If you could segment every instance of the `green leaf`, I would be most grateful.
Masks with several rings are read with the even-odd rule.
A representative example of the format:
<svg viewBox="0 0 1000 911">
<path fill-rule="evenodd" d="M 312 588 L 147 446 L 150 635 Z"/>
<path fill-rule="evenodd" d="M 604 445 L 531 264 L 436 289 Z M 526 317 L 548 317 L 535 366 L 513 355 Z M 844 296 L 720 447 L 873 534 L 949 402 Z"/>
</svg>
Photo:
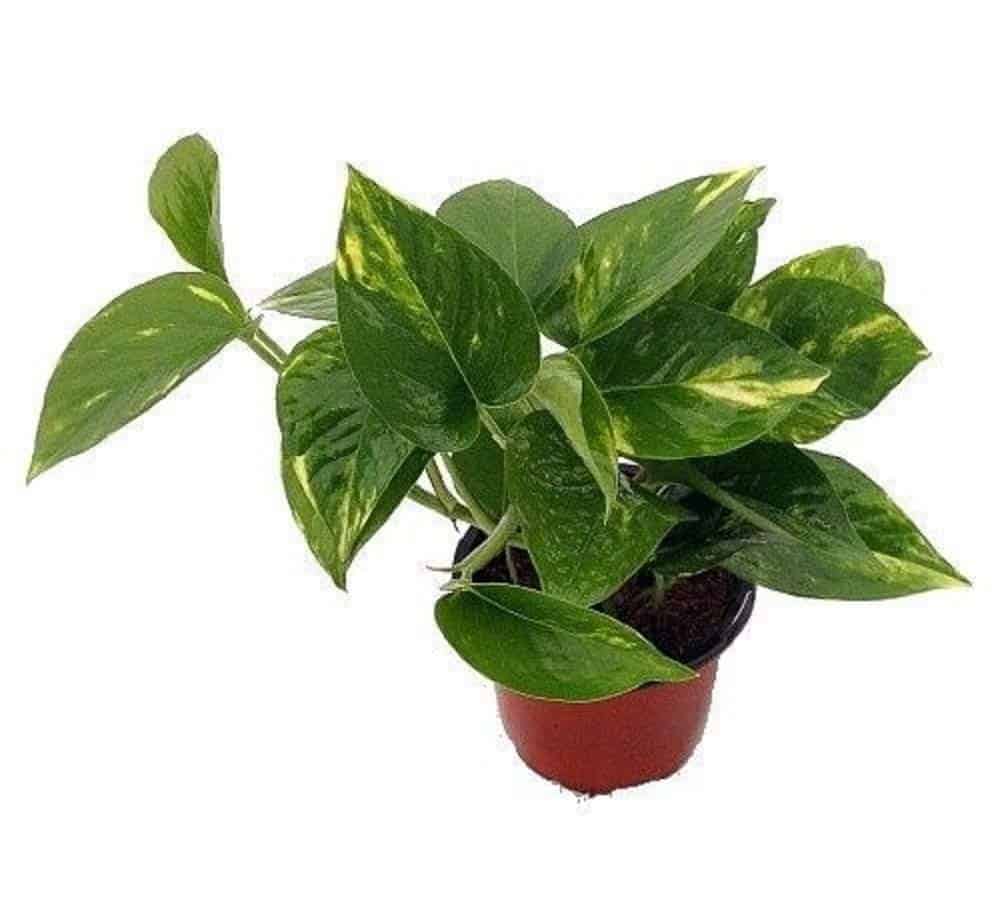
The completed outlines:
<svg viewBox="0 0 1000 911">
<path fill-rule="evenodd" d="M 220 279 L 204 273 L 172 273 L 133 288 L 112 301 L 80 329 L 64 351 L 49 382 L 38 428 L 28 481 L 66 458 L 87 450 L 151 407 L 249 326 L 249 318 L 233 290 Z"/>
<path fill-rule="evenodd" d="M 808 442 L 826 435 L 844 420 L 865 416 L 929 353 L 903 320 L 876 296 L 883 286 L 881 267 L 856 248 L 840 247 L 805 256 L 769 274 L 742 294 L 730 310 L 733 316 L 773 333 L 814 362 L 828 368 L 831 374 L 823 386 L 772 432 L 775 438 L 796 442 Z"/>
<path fill-rule="evenodd" d="M 350 364 L 367 399 L 389 424 L 417 445 L 432 451 L 459 451 L 473 444 L 479 432 L 478 406 L 506 404 L 526 394 L 538 370 L 540 341 L 530 304 L 505 271 L 483 251 L 436 218 L 400 200 L 352 168 L 349 179 L 336 262 L 336 283 L 343 338 Z"/>
<path fill-rule="evenodd" d="M 220 220 L 218 157 L 211 145 L 200 135 L 195 134 L 181 139 L 167 150 L 159 160 L 149 181 L 148 202 L 151 215 L 163 229 L 181 256 L 188 262 L 200 269 L 226 280 Z"/>
<path fill-rule="evenodd" d="M 530 589 L 498 584 L 473 585 L 445 595 L 437 603 L 435 614 L 439 628 L 457 653 L 476 670 L 503 687 L 529 696 L 566 701 L 590 701 L 610 697 L 652 682 L 679 682 L 697 677 L 696 672 L 665 656 L 629 626 L 592 609 L 580 607 Z"/>
<path fill-rule="evenodd" d="M 334 264 L 328 263 L 283 287 L 266 298 L 260 305 L 262 309 L 274 310 L 290 315 L 305 318 L 335 322 L 337 318 L 337 301 L 334 283 Z"/>
<path fill-rule="evenodd" d="M 583 462 L 605 496 L 606 510 L 610 513 L 616 499 L 618 487 L 618 472 L 614 430 L 608 408 L 599 390 L 579 360 L 569 352 L 544 358 L 531 394 L 557 421 L 573 449 Z"/>
<path fill-rule="evenodd" d="M 522 518 L 525 540 L 546 592 L 576 604 L 593 605 L 613 592 L 646 562 L 669 528 L 686 516 L 686 512 L 622 481 L 613 509 L 607 514 L 604 494 L 585 465 L 570 444 L 556 420 L 548 413 L 540 410 L 525 417 L 508 437 L 506 453 L 507 482 L 510 499 Z"/>
<path fill-rule="evenodd" d="M 968 580 L 940 555 L 916 526 L 885 491 L 858 469 L 841 458 L 807 450 L 807 455 L 822 471 L 836 491 L 855 530 L 883 567 L 886 582 L 904 593 L 968 585 Z"/>
<path fill-rule="evenodd" d="M 722 238 L 702 262 L 668 293 L 670 300 L 692 302 L 717 309 L 726 310 L 750 284 L 756 263 L 758 247 L 758 232 L 775 203 L 775 199 L 762 199 L 743 203 Z"/>
<path fill-rule="evenodd" d="M 438 217 L 486 252 L 503 267 L 531 301 L 562 276 L 577 254 L 576 228 L 568 216 L 528 188 L 508 180 L 494 180 L 473 185 L 451 196 L 439 207 Z"/>
<path fill-rule="evenodd" d="M 458 480 L 482 508 L 496 521 L 506 510 L 506 494 L 504 473 L 505 459 L 504 452 L 487 431 L 482 430 L 474 443 L 469 447 L 451 456 L 451 469 L 458 474 Z"/>
<path fill-rule="evenodd" d="M 710 308 L 668 297 L 605 337 L 578 350 L 581 359 L 603 393 L 611 413 L 619 450 L 628 455 L 662 459 L 676 459 L 715 454 L 735 449 L 767 433 L 825 380 L 826 371 L 767 333 Z"/>
<path fill-rule="evenodd" d="M 758 168 L 690 180 L 599 216 L 579 228 L 580 252 L 572 273 L 535 307 L 544 333 L 569 347 L 605 335 L 655 302 L 690 273 L 716 246 L 739 211 L 744 196 Z"/>
<path fill-rule="evenodd" d="M 691 463 L 662 463 L 648 466 L 652 477 L 662 468 L 676 478 L 687 474 L 687 483 L 731 510 L 732 533 L 738 535 L 746 522 L 764 534 L 726 560 L 725 566 L 741 577 L 776 590 L 807 597 L 864 600 L 898 597 L 958 582 L 938 565 L 928 568 L 929 552 L 914 545 L 912 533 L 919 534 L 884 494 L 852 468 L 849 483 L 841 478 L 836 486 L 815 458 L 789 444 L 757 442 L 735 453 Z M 861 491 L 848 511 L 838 493 L 846 491 L 853 484 Z"/>
<path fill-rule="evenodd" d="M 345 588 L 347 568 L 361 547 L 382 525 L 417 480 L 430 457 L 390 428 L 368 405 L 351 373 L 337 325 L 317 330 L 293 349 L 278 383 L 277 412 L 282 434 L 282 473 L 289 504 L 315 555 L 339 587 Z"/>
</svg>

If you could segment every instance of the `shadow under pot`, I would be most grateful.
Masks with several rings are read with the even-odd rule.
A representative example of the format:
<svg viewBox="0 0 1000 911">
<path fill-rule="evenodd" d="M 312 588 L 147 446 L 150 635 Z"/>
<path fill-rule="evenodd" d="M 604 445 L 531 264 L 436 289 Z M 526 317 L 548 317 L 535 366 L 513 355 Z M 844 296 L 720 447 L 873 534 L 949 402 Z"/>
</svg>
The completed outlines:
<svg viewBox="0 0 1000 911">
<path fill-rule="evenodd" d="M 722 569 L 714 569 L 678 580 L 668 591 L 657 593 L 651 573 L 640 572 L 596 608 L 635 628 L 664 654 L 697 670 L 700 676 L 687 682 L 648 684 L 621 695 L 590 702 L 567 702 L 526 696 L 497 685 L 496 690 L 501 721 L 522 760 L 537 773 L 572 790 L 587 794 L 603 794 L 672 775 L 689 760 L 704 733 L 720 656 L 744 628 L 754 607 L 755 587 Z M 540 589 L 538 577 L 526 551 L 511 549 L 518 585 Z M 474 575 L 475 582 L 513 582 L 503 554 Z M 455 553 L 456 562 L 471 552 L 485 537 L 477 528 L 470 528 L 461 539 Z"/>
</svg>

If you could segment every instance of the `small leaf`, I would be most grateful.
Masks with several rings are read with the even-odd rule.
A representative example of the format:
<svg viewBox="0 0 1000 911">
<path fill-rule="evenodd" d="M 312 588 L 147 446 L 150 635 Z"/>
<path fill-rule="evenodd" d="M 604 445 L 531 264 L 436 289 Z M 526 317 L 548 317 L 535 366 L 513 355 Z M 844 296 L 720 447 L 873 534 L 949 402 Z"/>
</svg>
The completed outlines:
<svg viewBox="0 0 1000 911">
<path fill-rule="evenodd" d="M 88 449 L 147 410 L 248 327 L 249 318 L 233 290 L 220 279 L 204 273 L 176 273 L 165 275 L 129 290 L 111 302 L 79 330 L 64 351 L 47 386 L 28 481 L 63 460 Z"/>
<path fill-rule="evenodd" d="M 212 146 L 200 135 L 195 134 L 181 139 L 167 150 L 159 160 L 149 181 L 148 200 L 151 215 L 166 233 L 180 255 L 189 263 L 226 280 L 226 274 L 223 262 L 223 246 L 220 221 L 218 157 Z"/>
<path fill-rule="evenodd" d="M 577 253 L 576 228 L 568 216 L 528 188 L 508 180 L 494 180 L 473 185 L 451 196 L 439 208 L 437 216 L 487 253 L 503 267 L 531 301 L 563 275 Z"/>
<path fill-rule="evenodd" d="M 571 604 L 533 590 L 507 585 L 483 584 L 470 586 L 443 596 L 437 603 L 435 614 L 438 626 L 450 644 L 466 662 L 496 684 L 529 696 L 566 701 L 591 701 L 616 695 L 650 682 L 681 682 L 698 676 L 692 670 L 660 653 L 655 647 L 632 628 L 600 612 Z"/>
<path fill-rule="evenodd" d="M 594 605 L 610 594 L 637 571 L 652 554 L 668 529 L 687 515 L 684 511 L 622 481 L 611 514 L 606 513 L 604 494 L 554 418 L 545 411 L 537 411 L 522 419 L 507 439 L 506 466 L 509 497 L 522 519 L 525 540 L 546 592 L 576 604 Z"/>
<path fill-rule="evenodd" d="M 822 470 L 839 497 L 854 528 L 884 568 L 886 584 L 910 592 L 968 585 L 968 580 L 940 555 L 915 525 L 881 487 L 877 485 L 861 471 L 841 458 L 807 450 L 807 455 Z"/>
<path fill-rule="evenodd" d="M 540 344 L 535 319 L 528 301 L 503 269 L 485 253 L 440 220 L 396 198 L 357 171 L 351 169 L 340 233 L 335 279 L 344 344 L 355 376 L 369 402 L 399 433 L 427 450 L 453 452 L 471 446 L 479 432 L 478 406 L 508 404 L 528 391 L 538 370 Z"/>
<path fill-rule="evenodd" d="M 735 449 L 767 433 L 823 382 L 827 372 L 774 337 L 725 314 L 692 302 L 676 301 L 669 296 L 612 333 L 578 350 L 579 356 L 601 390 L 610 410 L 619 450 L 628 455 L 660 459 L 676 459 L 716 454 Z"/>
<path fill-rule="evenodd" d="M 671 300 L 692 302 L 716 309 L 726 310 L 750 284 L 756 263 L 758 247 L 758 232 L 775 203 L 774 198 L 744 202 L 720 241 L 697 267 L 666 294 Z"/>
<path fill-rule="evenodd" d="M 282 474 L 290 507 L 316 557 L 340 588 L 345 588 L 347 568 L 364 543 L 379 529 L 416 481 L 431 457 L 391 429 L 367 404 L 350 371 L 337 325 L 319 329 L 294 348 L 279 380 L 277 395 L 278 418 L 282 433 Z"/>
<path fill-rule="evenodd" d="M 844 420 L 866 416 L 929 352 L 901 318 L 875 295 L 883 285 L 881 267 L 856 248 L 839 247 L 804 256 L 777 270 L 749 288 L 735 303 L 729 313 L 741 320 L 771 332 L 811 360 L 831 371 L 823 386 L 771 432 L 775 438 L 795 442 L 810 442 L 827 434 Z"/>
<path fill-rule="evenodd" d="M 543 331 L 555 340 L 569 346 L 601 337 L 650 306 L 689 274 L 719 242 L 739 211 L 744 195 L 758 170 L 752 169 L 690 180 L 599 216 L 579 228 L 580 251 L 575 267 L 563 282 L 535 306 Z"/>
<path fill-rule="evenodd" d="M 333 322 L 337 321 L 337 301 L 334 283 L 334 265 L 329 263 L 283 287 L 266 298 L 260 305 L 262 309 L 272 310 L 299 317 Z"/>
<path fill-rule="evenodd" d="M 556 419 L 571 446 L 583 462 L 605 496 L 607 512 L 611 511 L 616 498 L 618 486 L 618 472 L 614 430 L 608 408 L 599 390 L 578 359 L 569 352 L 544 358 L 531 395 Z"/>
</svg>

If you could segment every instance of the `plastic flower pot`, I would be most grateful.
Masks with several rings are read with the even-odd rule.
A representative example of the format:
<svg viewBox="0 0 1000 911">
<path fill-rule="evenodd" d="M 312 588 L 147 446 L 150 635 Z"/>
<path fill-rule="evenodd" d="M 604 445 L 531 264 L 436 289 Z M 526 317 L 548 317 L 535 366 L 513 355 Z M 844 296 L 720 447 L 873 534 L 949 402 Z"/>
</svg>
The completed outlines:
<svg viewBox="0 0 1000 911">
<path fill-rule="evenodd" d="M 524 762 L 542 776 L 580 793 L 601 794 L 670 776 L 681 768 L 693 754 L 705 729 L 720 655 L 743 629 L 753 609 L 755 589 L 743 584 L 728 611 L 726 624 L 712 648 L 688 664 L 699 670 L 699 677 L 684 683 L 651 684 L 612 698 L 587 703 L 572 703 L 528 697 L 497 686 L 497 698 L 504 729 Z"/>
</svg>

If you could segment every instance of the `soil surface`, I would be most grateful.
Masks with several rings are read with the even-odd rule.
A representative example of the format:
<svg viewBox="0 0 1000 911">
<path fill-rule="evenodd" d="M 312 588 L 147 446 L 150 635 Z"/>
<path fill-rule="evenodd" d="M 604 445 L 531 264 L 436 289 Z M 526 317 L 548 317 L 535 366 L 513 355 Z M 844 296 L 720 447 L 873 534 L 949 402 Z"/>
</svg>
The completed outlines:
<svg viewBox="0 0 1000 911">
<path fill-rule="evenodd" d="M 652 572 L 640 571 L 611 596 L 595 608 L 616 618 L 635 629 L 670 657 L 685 663 L 696 663 L 723 640 L 729 641 L 738 629 L 732 629 L 734 617 L 749 589 L 747 584 L 724 569 L 714 568 L 698 574 L 679 579 L 670 587 L 657 592 Z M 475 582 L 515 583 L 540 590 L 539 578 L 528 553 L 518 548 L 510 548 L 509 552 L 516 578 L 512 578 L 506 555 L 502 554 L 473 576 Z M 460 543 L 456 556 L 460 558 L 477 546 L 484 536 L 476 529 L 470 529 Z"/>
</svg>

